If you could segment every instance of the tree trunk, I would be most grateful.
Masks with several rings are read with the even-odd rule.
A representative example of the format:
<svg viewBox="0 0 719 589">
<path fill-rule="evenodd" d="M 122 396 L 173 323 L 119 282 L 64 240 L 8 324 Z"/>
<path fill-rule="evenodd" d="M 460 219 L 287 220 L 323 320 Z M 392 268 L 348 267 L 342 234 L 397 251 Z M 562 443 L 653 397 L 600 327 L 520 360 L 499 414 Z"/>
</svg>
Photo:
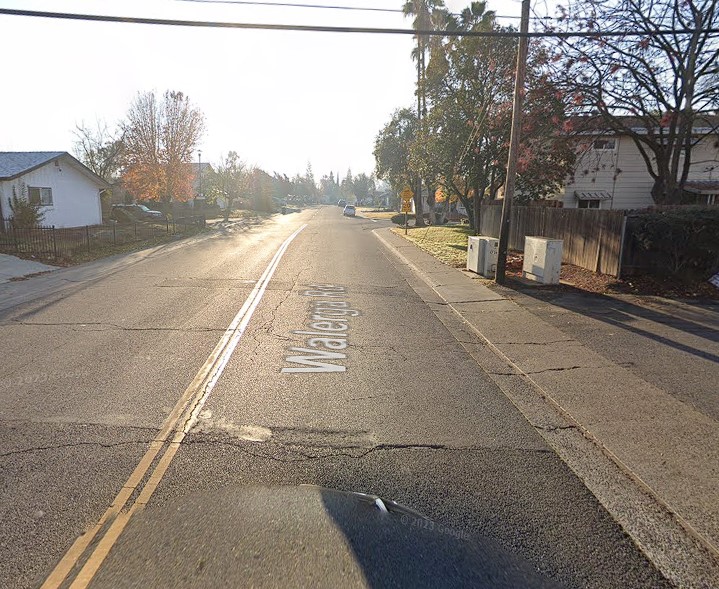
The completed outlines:
<svg viewBox="0 0 719 589">
<path fill-rule="evenodd" d="M 464 206 L 467 212 L 470 230 L 474 231 L 475 229 L 474 208 L 473 204 L 472 199 L 468 198 L 465 196 L 459 195 L 460 200 Z"/>
<path fill-rule="evenodd" d="M 660 174 L 655 181 L 651 191 L 652 197 L 656 205 L 670 205 L 681 204 L 683 195 L 683 191 L 676 181 L 672 181 L 666 174 Z"/>
<path fill-rule="evenodd" d="M 415 203 L 415 227 L 425 227 L 424 218 L 422 191 L 422 183 L 421 179 L 418 179 L 417 184 L 417 189 L 415 193 L 414 199 Z"/>
<path fill-rule="evenodd" d="M 434 192 L 431 186 L 429 181 L 425 181 L 425 186 L 427 187 L 428 195 L 427 202 L 429 206 L 429 221 L 431 225 L 436 224 L 435 205 L 435 199 Z"/>
</svg>

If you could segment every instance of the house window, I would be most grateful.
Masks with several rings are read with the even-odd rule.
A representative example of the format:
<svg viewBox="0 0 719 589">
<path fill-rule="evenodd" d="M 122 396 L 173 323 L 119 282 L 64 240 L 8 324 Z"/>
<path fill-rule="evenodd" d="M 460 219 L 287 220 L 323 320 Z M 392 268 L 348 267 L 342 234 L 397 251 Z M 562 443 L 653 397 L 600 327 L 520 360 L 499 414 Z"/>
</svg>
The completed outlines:
<svg viewBox="0 0 719 589">
<path fill-rule="evenodd" d="M 611 151 L 616 149 L 616 139 L 598 139 L 594 141 L 593 140 L 592 149 L 596 151 L 604 151 L 606 150 Z"/>
<path fill-rule="evenodd" d="M 52 193 L 52 188 L 28 187 L 28 199 L 31 204 L 46 206 L 50 206 L 53 204 Z"/>
<path fill-rule="evenodd" d="M 597 199 L 590 199 L 586 200 L 578 200 L 578 208 L 591 209 L 599 209 L 601 200 Z"/>
</svg>

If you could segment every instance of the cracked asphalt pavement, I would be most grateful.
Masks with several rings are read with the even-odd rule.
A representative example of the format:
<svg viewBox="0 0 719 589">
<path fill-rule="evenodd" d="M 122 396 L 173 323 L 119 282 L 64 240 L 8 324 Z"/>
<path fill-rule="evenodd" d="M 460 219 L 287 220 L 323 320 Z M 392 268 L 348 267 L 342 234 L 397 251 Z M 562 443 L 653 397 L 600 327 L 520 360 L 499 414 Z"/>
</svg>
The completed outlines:
<svg viewBox="0 0 719 589">
<path fill-rule="evenodd" d="M 113 259 L 110 273 L 100 263 L 70 287 L 46 288 L 40 298 L 30 296 L 35 278 L 8 286 L 0 295 L 27 300 L 0 311 L 0 335 L 3 353 L 0 370 L 0 587 L 38 587 L 77 537 L 92 528 L 125 484 L 169 414 L 251 292 L 279 245 L 304 222 L 308 224 L 287 250 L 223 372 L 150 499 L 148 508 L 172 507 L 186 496 L 236 487 L 310 484 L 379 495 L 417 510 L 442 525 L 477 538 L 486 537 L 521 555 L 538 571 L 566 587 L 616 588 L 671 587 L 606 511 L 493 382 L 466 349 L 482 343 L 466 332 L 460 342 L 410 286 L 372 230 L 381 225 L 362 218 L 346 218 L 333 206 L 274 218 L 241 232 L 226 232 L 123 264 Z M 313 300 L 306 292 L 318 283 L 342 286 L 341 299 L 360 314 L 348 318 L 346 358 L 333 360 L 347 370 L 334 372 L 286 373 L 293 347 L 306 347 L 306 339 Z M 113 587 L 134 575 L 123 563 L 143 549 L 132 519 L 90 586 Z M 192 537 L 202 543 L 203 524 L 195 522 Z M 213 571 L 208 567 L 201 585 L 213 586 Z"/>
</svg>

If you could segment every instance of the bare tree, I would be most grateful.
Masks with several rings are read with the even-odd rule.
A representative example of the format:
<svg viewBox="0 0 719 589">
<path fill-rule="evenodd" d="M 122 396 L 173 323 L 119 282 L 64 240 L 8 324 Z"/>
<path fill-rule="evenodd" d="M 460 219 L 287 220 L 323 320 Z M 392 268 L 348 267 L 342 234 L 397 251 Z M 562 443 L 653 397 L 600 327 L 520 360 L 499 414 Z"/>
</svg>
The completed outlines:
<svg viewBox="0 0 719 589">
<path fill-rule="evenodd" d="M 559 24 L 552 29 L 596 31 L 596 35 L 583 38 L 564 38 L 556 41 L 553 61 L 568 93 L 572 96 L 576 113 L 588 116 L 589 125 L 628 135 L 634 141 L 654 182 L 652 196 L 657 204 L 680 202 L 690 169 L 692 149 L 700 141 L 717 130 L 715 113 L 719 103 L 718 67 L 719 37 L 709 31 L 719 26 L 719 0 L 619 0 L 613 3 L 602 0 L 570 0 L 566 8 L 560 8 Z"/>
<path fill-rule="evenodd" d="M 111 130 L 105 122 L 97 121 L 94 129 L 83 123 L 76 125 L 74 149 L 75 154 L 79 160 L 96 174 L 109 183 L 116 179 L 122 166 L 124 151 L 124 144 L 121 130 Z"/>
</svg>

